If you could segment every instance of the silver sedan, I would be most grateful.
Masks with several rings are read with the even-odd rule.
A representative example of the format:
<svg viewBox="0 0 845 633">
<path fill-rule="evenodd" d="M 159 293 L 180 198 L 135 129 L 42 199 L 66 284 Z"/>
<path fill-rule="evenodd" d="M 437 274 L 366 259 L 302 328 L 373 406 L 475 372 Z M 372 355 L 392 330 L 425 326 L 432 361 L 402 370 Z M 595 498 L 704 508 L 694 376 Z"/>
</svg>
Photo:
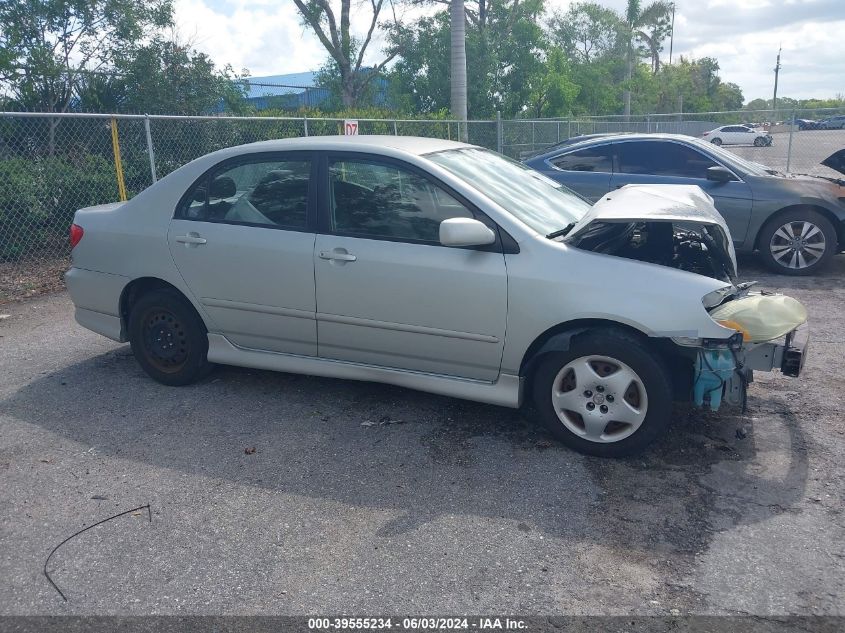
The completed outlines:
<svg viewBox="0 0 845 633">
<path fill-rule="evenodd" d="M 806 311 L 793 299 L 760 295 L 735 282 L 736 266 L 730 230 L 698 186 L 628 186 L 591 206 L 583 198 L 526 167 L 478 147 L 436 139 L 361 136 L 279 140 L 226 149 L 189 162 L 128 202 L 78 210 L 71 231 L 73 265 L 66 276 L 78 323 L 113 340 L 130 342 L 137 361 L 152 378 L 174 387 L 202 379 L 216 363 L 387 383 L 510 407 L 531 401 L 552 433 L 572 448 L 595 455 L 618 456 L 640 451 L 667 429 L 673 398 L 717 409 L 723 400 L 740 405 L 753 369 L 799 374 L 804 356 Z"/>
</svg>

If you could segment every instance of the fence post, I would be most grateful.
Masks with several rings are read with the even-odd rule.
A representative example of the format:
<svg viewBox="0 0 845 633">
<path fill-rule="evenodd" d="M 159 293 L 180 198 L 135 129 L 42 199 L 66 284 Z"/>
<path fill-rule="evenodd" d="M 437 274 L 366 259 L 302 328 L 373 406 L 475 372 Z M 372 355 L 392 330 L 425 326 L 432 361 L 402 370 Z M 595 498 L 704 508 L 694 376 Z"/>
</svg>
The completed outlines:
<svg viewBox="0 0 845 633">
<path fill-rule="evenodd" d="M 308 123 L 307 115 L 303 117 L 304 127 L 304 136 L 309 136 Z"/>
<path fill-rule="evenodd" d="M 536 122 L 532 120 L 532 150 L 533 152 L 536 148 Z"/>
<path fill-rule="evenodd" d="M 786 168 L 786 172 L 789 173 L 790 171 L 791 160 L 791 156 L 793 141 L 793 136 L 795 125 L 795 109 L 793 109 L 792 114 L 789 134 L 787 154 Z"/>
<path fill-rule="evenodd" d="M 647 126 L 647 133 L 651 133 L 651 116 L 649 115 L 648 114 L 646 118 Z"/>
<path fill-rule="evenodd" d="M 393 123 L 394 131 L 394 135 L 398 136 L 398 129 L 397 122 L 395 119 Z"/>
<path fill-rule="evenodd" d="M 153 145 L 152 141 L 150 123 L 149 115 L 145 115 L 144 124 L 147 148 L 149 159 L 152 182 L 154 185 L 157 181 L 157 177 Z"/>
<path fill-rule="evenodd" d="M 118 191 L 120 200 L 125 202 L 127 198 L 119 142 L 117 120 L 113 115 L 110 120 L 113 152 Z"/>
<path fill-rule="evenodd" d="M 501 154 L 503 151 L 503 132 L 502 123 L 501 112 L 497 110 L 496 113 L 496 119 L 497 141 L 497 151 Z"/>
</svg>

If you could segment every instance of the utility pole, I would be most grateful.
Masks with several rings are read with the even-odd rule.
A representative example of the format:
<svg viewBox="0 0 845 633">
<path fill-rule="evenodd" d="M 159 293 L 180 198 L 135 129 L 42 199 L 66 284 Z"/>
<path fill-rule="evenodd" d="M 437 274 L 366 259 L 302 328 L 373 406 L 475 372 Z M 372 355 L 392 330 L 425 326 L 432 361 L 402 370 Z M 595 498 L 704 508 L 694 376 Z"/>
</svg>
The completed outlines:
<svg viewBox="0 0 845 633">
<path fill-rule="evenodd" d="M 671 33 L 670 31 L 670 46 L 669 63 L 671 66 L 672 62 L 673 45 L 674 33 L 675 11 L 675 4 L 673 1 L 672 5 Z"/>
<path fill-rule="evenodd" d="M 775 74 L 774 88 L 773 101 L 773 106 L 772 108 L 773 114 L 774 117 L 777 105 L 777 99 L 778 81 L 779 71 L 781 67 L 781 62 L 780 62 L 782 46 L 780 46 L 777 57 L 776 66 L 774 70 Z"/>
</svg>

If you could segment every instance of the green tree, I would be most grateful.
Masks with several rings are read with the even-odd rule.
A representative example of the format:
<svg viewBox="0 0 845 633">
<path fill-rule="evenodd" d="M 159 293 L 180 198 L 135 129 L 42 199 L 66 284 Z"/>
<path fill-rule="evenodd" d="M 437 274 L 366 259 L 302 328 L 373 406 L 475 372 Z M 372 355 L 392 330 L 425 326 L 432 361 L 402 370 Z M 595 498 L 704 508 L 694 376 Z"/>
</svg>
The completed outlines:
<svg viewBox="0 0 845 633">
<path fill-rule="evenodd" d="M 624 39 L 626 67 L 626 87 L 623 94 L 624 113 L 627 117 L 631 112 L 631 83 L 635 64 L 642 53 L 637 46 L 645 44 L 652 59 L 652 68 L 655 73 L 659 70 L 659 56 L 662 40 L 667 34 L 666 28 L 672 9 L 671 3 L 664 0 L 658 0 L 643 8 L 639 0 L 628 0 L 624 21 L 619 24 Z"/>
<path fill-rule="evenodd" d="M 351 31 L 352 0 L 339 0 L 339 6 L 333 6 L 331 0 L 293 0 L 305 24 L 311 28 L 327 52 L 337 71 L 340 81 L 341 100 L 345 107 L 353 107 L 357 105 L 375 77 L 379 76 L 387 64 L 399 53 L 399 48 L 394 44 L 402 40 L 395 35 L 402 30 L 402 26 L 395 16 L 392 22 L 388 23 L 381 20 L 388 7 L 393 7 L 393 0 L 369 0 L 369 22 L 367 32 L 363 38 L 355 38 Z M 380 23 L 387 36 L 387 46 L 380 62 L 371 67 L 364 66 L 364 58 L 373 40 L 373 36 Z M 356 6 L 356 11 L 362 10 Z"/>
<path fill-rule="evenodd" d="M 93 72 L 109 68 L 155 29 L 171 24 L 172 14 L 171 0 L 16 0 L 0 4 L 0 87 L 11 94 L 18 106 L 24 109 L 63 113 L 70 109 L 78 85 Z"/>
<path fill-rule="evenodd" d="M 242 114 L 248 109 L 244 97 L 248 79 L 236 74 L 230 65 L 219 72 L 209 57 L 176 42 L 158 38 L 135 50 L 126 60 L 122 60 L 115 66 L 122 84 L 121 104 L 124 111 L 153 114 L 206 114 L 219 109 Z"/>
<path fill-rule="evenodd" d="M 573 81 L 571 68 L 566 55 L 562 49 L 553 48 L 548 51 L 545 72 L 536 74 L 532 92 L 530 98 L 530 115 L 537 117 L 557 117 L 566 116 L 572 113 L 576 98 L 580 91 L 580 87 Z"/>
<path fill-rule="evenodd" d="M 613 10 L 594 2 L 574 3 L 565 14 L 557 12 L 551 17 L 548 24 L 551 40 L 563 49 L 572 62 L 587 64 L 601 60 L 613 54 L 618 46 L 620 16 Z"/>
<path fill-rule="evenodd" d="M 476 3 L 467 3 L 465 13 L 471 17 L 466 26 L 466 36 L 468 111 L 472 118 L 490 118 L 498 110 L 509 116 L 515 116 L 531 107 L 532 97 L 538 87 L 538 76 L 546 71 L 545 60 L 546 41 L 539 19 L 543 11 L 543 0 L 486 0 L 482 11 Z M 450 107 L 449 83 L 450 73 L 450 13 L 444 10 L 422 19 L 414 27 L 401 33 L 402 55 L 388 75 L 394 100 L 405 108 L 425 112 L 435 112 Z"/>
</svg>

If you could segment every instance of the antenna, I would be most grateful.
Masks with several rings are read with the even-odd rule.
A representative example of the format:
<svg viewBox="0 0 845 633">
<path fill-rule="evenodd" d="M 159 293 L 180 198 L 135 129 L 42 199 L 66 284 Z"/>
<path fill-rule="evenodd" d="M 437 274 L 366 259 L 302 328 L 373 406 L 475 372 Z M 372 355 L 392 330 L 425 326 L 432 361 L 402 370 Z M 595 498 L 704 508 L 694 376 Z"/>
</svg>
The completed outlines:
<svg viewBox="0 0 845 633">
<path fill-rule="evenodd" d="M 780 61 L 781 57 L 782 45 L 780 45 L 777 57 L 776 65 L 774 69 L 775 75 L 774 88 L 773 101 L 773 105 L 772 110 L 774 115 L 777 105 L 777 99 L 778 81 L 779 71 L 781 67 L 781 63 Z"/>
</svg>

